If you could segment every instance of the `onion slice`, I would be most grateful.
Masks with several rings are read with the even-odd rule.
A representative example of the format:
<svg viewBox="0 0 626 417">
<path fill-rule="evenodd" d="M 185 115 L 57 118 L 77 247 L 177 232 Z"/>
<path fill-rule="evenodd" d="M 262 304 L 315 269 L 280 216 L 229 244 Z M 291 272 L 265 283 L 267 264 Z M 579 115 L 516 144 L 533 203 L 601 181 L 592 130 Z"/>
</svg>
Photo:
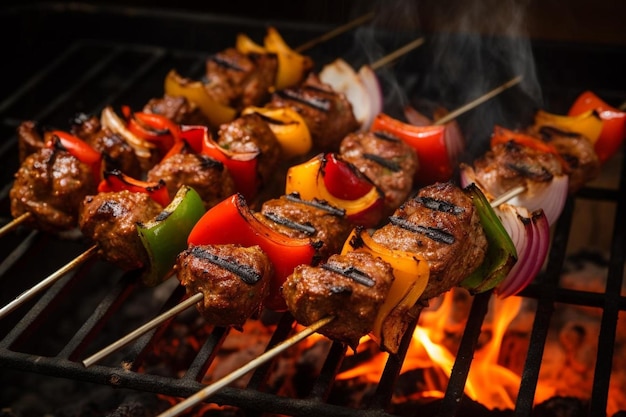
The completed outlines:
<svg viewBox="0 0 626 417">
<path fill-rule="evenodd" d="M 494 290 L 497 295 L 503 298 L 517 294 L 532 282 L 542 267 L 548 254 L 550 239 L 550 228 L 545 214 L 541 209 L 530 213 L 526 208 L 503 203 L 500 207 L 494 209 L 511 238 L 518 252 L 518 260 L 504 280 Z"/>
<path fill-rule="evenodd" d="M 102 110 L 101 117 L 101 121 L 102 127 L 106 128 L 122 136 L 133 149 L 137 157 L 141 159 L 150 159 L 152 154 L 152 150 L 156 149 L 156 144 L 140 138 L 133 133 L 127 128 L 124 120 L 118 116 L 111 106 L 107 106 Z"/>
<path fill-rule="evenodd" d="M 382 111 L 382 90 L 375 74 L 369 67 L 362 67 L 358 73 L 346 62 L 343 59 L 339 58 L 323 67 L 318 76 L 322 82 L 331 86 L 334 91 L 344 94 L 349 102 L 351 103 L 353 112 L 357 121 L 359 122 L 361 131 L 368 130 L 375 116 Z"/>
</svg>

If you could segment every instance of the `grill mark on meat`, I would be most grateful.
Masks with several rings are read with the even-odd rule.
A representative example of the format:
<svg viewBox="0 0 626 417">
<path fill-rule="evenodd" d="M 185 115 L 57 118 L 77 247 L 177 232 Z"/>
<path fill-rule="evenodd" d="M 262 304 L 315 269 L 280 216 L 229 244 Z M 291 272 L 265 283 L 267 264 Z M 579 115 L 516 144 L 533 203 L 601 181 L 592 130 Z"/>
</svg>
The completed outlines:
<svg viewBox="0 0 626 417">
<path fill-rule="evenodd" d="M 458 215 L 464 212 L 463 208 L 462 208 L 451 203 L 445 201 L 439 200 L 429 197 L 420 197 L 418 196 L 414 199 L 426 207 L 432 210 Z"/>
<path fill-rule="evenodd" d="M 238 66 L 233 62 L 224 58 L 219 56 L 214 55 L 208 58 L 210 59 L 210 60 L 220 66 L 234 70 L 243 72 L 245 70 L 244 69 Z"/>
<path fill-rule="evenodd" d="M 400 172 L 401 168 L 398 163 L 384 158 L 378 155 L 373 154 L 369 153 L 364 153 L 363 156 L 364 158 L 372 161 L 394 172 Z"/>
<path fill-rule="evenodd" d="M 190 250 L 192 255 L 197 258 L 206 260 L 238 276 L 241 280 L 247 284 L 253 285 L 260 281 L 262 277 L 261 275 L 247 265 L 235 263 L 226 259 L 208 252 L 199 247 L 194 247 Z"/>
<path fill-rule="evenodd" d="M 446 244 L 453 244 L 455 241 L 455 236 L 441 229 L 433 227 L 428 227 L 414 224 L 410 222 L 405 219 L 395 216 L 391 216 L 389 219 L 390 223 L 394 225 L 410 231 L 424 235 L 429 238 L 435 241 Z"/>
<path fill-rule="evenodd" d="M 372 287 L 375 285 L 375 281 L 363 272 L 352 266 L 344 267 L 333 264 L 326 263 L 326 264 L 321 265 L 322 268 L 332 272 L 340 274 L 351 279 L 360 284 L 364 285 L 368 287 Z"/>
<path fill-rule="evenodd" d="M 330 110 L 331 104 L 329 100 L 324 98 L 318 97 L 305 97 L 297 91 L 287 90 L 280 90 L 275 93 L 280 97 L 284 99 L 290 99 L 324 112 L 329 112 Z"/>
<path fill-rule="evenodd" d="M 318 208 L 323 210 L 334 216 L 341 217 L 345 216 L 345 209 L 341 209 L 331 205 L 325 201 L 315 200 L 305 200 L 301 199 L 298 193 L 294 192 L 287 195 L 285 197 L 287 200 L 308 205 L 312 207 Z"/>
<path fill-rule="evenodd" d="M 215 168 L 219 170 L 219 171 L 223 171 L 224 167 L 223 163 L 210 157 L 206 155 L 194 153 L 196 157 L 200 162 L 201 167 L 206 168 Z"/>
<path fill-rule="evenodd" d="M 527 178 L 531 178 L 535 179 L 539 181 L 547 182 L 552 180 L 553 174 L 548 171 L 545 167 L 535 165 L 508 163 L 504 165 L 513 171 L 514 171 Z"/>
<path fill-rule="evenodd" d="M 376 132 L 372 133 L 378 138 L 387 141 L 392 142 L 396 142 L 396 143 L 400 142 L 400 139 L 386 132 L 382 132 L 378 131 L 380 132 Z"/>
<path fill-rule="evenodd" d="M 311 236 L 315 234 L 317 230 L 309 223 L 300 223 L 278 215 L 272 212 L 263 213 L 263 215 L 270 220 L 276 223 L 302 232 L 309 236 Z"/>
</svg>

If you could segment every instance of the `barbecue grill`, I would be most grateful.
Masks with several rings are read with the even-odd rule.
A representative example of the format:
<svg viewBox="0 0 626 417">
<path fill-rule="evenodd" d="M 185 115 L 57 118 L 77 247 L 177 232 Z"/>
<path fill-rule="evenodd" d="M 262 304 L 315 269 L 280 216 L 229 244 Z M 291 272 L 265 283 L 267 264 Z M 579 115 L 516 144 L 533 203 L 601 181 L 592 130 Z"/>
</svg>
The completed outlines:
<svg viewBox="0 0 626 417">
<path fill-rule="evenodd" d="M 31 119 L 48 126 L 64 128 L 77 112 L 97 114 L 107 104 L 140 109 L 149 98 L 162 95 L 164 75 L 173 67 L 190 76 L 201 74 L 207 54 L 231 46 L 239 31 L 261 40 L 268 22 L 230 16 L 102 6 L 52 3 L 6 9 L 0 12 L 1 24 L 11 36 L 4 41 L 6 81 L 0 86 L 1 171 L 0 216 L 3 224 L 10 220 L 8 192 L 18 165 L 15 129 L 21 121 Z M 131 395 L 131 391 L 186 398 L 205 386 L 199 382 L 219 351 L 228 331 L 216 327 L 199 336 L 199 347 L 189 348 L 175 373 L 170 364 L 157 366 L 155 346 L 167 338 L 174 344 L 171 328 L 175 322 L 197 324 L 195 311 L 180 315 L 88 369 L 80 361 L 183 299 L 184 291 L 170 280 L 157 288 L 143 288 L 134 273 L 124 273 L 99 260 L 90 260 L 0 321 L 0 366 L 4 381 L 20 378 L 37 377 L 36 381 L 66 379 Z M 589 416 L 600 416 L 606 413 L 618 318 L 626 309 L 626 299 L 622 291 L 626 248 L 626 165 L 619 154 L 605 167 L 615 179 L 610 185 L 591 183 L 568 201 L 556 226 L 548 261 L 540 276 L 520 295 L 536 301 L 536 311 L 515 410 L 509 415 L 528 416 L 533 413 L 533 401 L 551 318 L 557 304 L 601 309 L 601 323 L 591 397 L 585 408 Z M 275 414 L 299 416 L 385 416 L 400 415 L 388 408 L 410 339 L 406 337 L 398 355 L 389 358 L 371 399 L 358 410 L 329 400 L 328 395 L 346 355 L 346 348 L 334 343 L 305 395 L 283 396 L 267 388 L 273 365 L 269 363 L 256 370 L 246 388 L 227 387 L 218 392 L 211 401 L 238 407 L 248 415 Z M 615 106 L 626 100 L 626 80 L 616 64 L 626 52 L 626 46 L 533 40 L 531 46 L 546 109 L 562 114 L 582 89 L 590 89 Z M 408 30 L 392 31 L 386 26 L 368 34 L 378 47 L 373 49 L 355 43 L 356 31 L 348 32 L 307 51 L 319 66 L 341 56 L 356 67 L 425 34 L 427 41 L 423 47 L 404 56 L 380 73 L 384 89 L 402 85 L 408 100 L 421 95 L 452 109 L 464 103 L 461 84 L 474 82 L 459 75 L 445 92 L 430 87 L 443 82 L 444 75 L 431 84 L 441 35 Z M 57 236 L 20 228 L 2 238 L 0 257 L 0 305 L 4 305 L 89 247 L 87 242 L 68 236 Z M 600 292 L 565 288 L 559 279 L 579 223 L 576 217 L 581 202 L 604 203 L 612 208 L 606 248 L 609 252 L 607 282 Z M 475 295 L 444 397 L 412 410 L 410 416 L 427 412 L 440 416 L 478 415 L 467 411 L 481 409 L 462 394 L 490 301 L 491 294 Z M 530 97 L 520 89 L 506 93 L 458 120 L 468 137 L 486 137 L 498 117 L 525 119 Z M 332 29 L 329 24 L 280 20 L 272 22 L 291 46 L 301 44 Z M 275 326 L 270 345 L 287 338 L 294 322 L 288 315 L 274 316 L 264 317 Z M 462 45 L 463 35 L 446 34 L 446 41 Z M 385 105 L 390 112 L 397 111 L 391 98 Z M 517 41 L 509 39 L 490 39 L 491 44 Z"/>
</svg>

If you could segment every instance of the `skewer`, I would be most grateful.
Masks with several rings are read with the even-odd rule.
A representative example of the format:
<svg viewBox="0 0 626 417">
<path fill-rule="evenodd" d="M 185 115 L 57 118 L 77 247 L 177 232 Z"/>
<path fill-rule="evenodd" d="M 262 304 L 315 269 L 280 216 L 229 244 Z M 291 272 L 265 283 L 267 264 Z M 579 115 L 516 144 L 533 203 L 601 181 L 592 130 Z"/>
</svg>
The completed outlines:
<svg viewBox="0 0 626 417">
<path fill-rule="evenodd" d="M 293 49 L 297 52 L 302 52 L 315 46 L 320 43 L 324 42 L 350 30 L 355 27 L 359 26 L 369 21 L 375 17 L 375 13 L 372 11 L 354 19 L 347 23 L 321 35 L 319 37 L 312 39 L 305 43 Z"/>
<path fill-rule="evenodd" d="M 456 118 L 460 115 L 476 107 L 517 84 L 522 81 L 523 77 L 520 75 L 515 77 L 503 84 L 486 93 L 481 96 L 439 119 L 434 124 L 440 125 L 444 124 Z"/>
<path fill-rule="evenodd" d="M 94 245 L 49 276 L 34 286 L 22 293 L 11 302 L 5 306 L 0 311 L 0 320 L 2 318 L 14 310 L 20 305 L 31 298 L 38 293 L 51 285 L 70 271 L 83 263 L 96 254 L 97 246 Z"/>
<path fill-rule="evenodd" d="M 227 375 L 199 391 L 173 407 L 158 415 L 158 417 L 171 417 L 176 416 L 193 406 L 201 402 L 222 388 L 253 370 L 290 347 L 298 343 L 317 331 L 324 326 L 334 320 L 334 316 L 330 316 L 319 320 L 272 348 L 268 350 L 242 367 Z"/>
<path fill-rule="evenodd" d="M 31 215 L 30 212 L 26 212 L 21 215 L 3 226 L 0 230 L 0 237 L 4 236 L 4 235 L 20 225 L 20 224 L 29 219 Z"/>
<path fill-rule="evenodd" d="M 401 56 L 418 47 L 422 45 L 425 41 L 425 37 L 420 37 L 399 48 L 370 65 L 370 68 L 375 71 L 386 65 L 390 63 Z"/>
</svg>

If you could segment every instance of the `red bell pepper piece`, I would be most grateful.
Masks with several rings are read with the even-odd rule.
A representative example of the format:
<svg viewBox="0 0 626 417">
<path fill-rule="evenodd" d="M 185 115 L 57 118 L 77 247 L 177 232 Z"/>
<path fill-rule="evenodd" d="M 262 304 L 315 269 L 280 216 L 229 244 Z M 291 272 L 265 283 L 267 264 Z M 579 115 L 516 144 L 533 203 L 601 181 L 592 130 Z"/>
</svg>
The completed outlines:
<svg viewBox="0 0 626 417">
<path fill-rule="evenodd" d="M 286 305 L 281 293 L 281 287 L 286 279 L 293 271 L 295 267 L 301 264 L 313 264 L 316 260 L 317 252 L 312 241 L 308 239 L 289 238 L 273 230 L 258 220 L 248 206 L 244 197 L 240 194 L 236 194 L 219 203 L 204 214 L 191 231 L 188 237 L 188 245 L 227 244 L 237 244 L 247 247 L 258 245 L 268 256 L 274 267 L 274 276 L 270 285 L 270 293 L 265 302 L 265 306 L 275 311 L 286 311 Z"/>
<path fill-rule="evenodd" d="M 594 145 L 595 152 L 602 164 L 618 151 L 621 146 L 626 135 L 626 112 L 621 111 L 609 105 L 591 91 L 585 91 L 579 95 L 569 110 L 568 115 L 575 116 L 582 114 L 590 110 L 596 110 L 603 122 L 602 130 Z"/>
<path fill-rule="evenodd" d="M 324 155 L 323 172 L 324 183 L 329 192 L 340 199 L 350 200 L 354 200 L 364 196 L 374 187 L 373 183 L 344 161 L 340 161 L 334 153 L 328 153 Z"/>
<path fill-rule="evenodd" d="M 549 153 L 554 155 L 559 161 L 565 173 L 569 173 L 571 169 L 568 163 L 561 155 L 555 147 L 550 144 L 545 142 L 539 138 L 528 134 L 507 129 L 503 127 L 496 125 L 492 134 L 491 141 L 491 148 L 498 144 L 503 144 L 512 141 L 520 145 L 528 147 L 539 151 L 543 153 Z"/>
<path fill-rule="evenodd" d="M 181 134 L 181 129 L 177 124 L 168 118 L 159 114 L 140 112 L 131 112 L 129 106 L 123 106 L 122 109 L 127 121 L 127 127 L 132 133 L 141 138 L 157 144 L 164 154 L 175 144 L 180 142 Z"/>
<path fill-rule="evenodd" d="M 418 157 L 419 167 L 415 174 L 415 184 L 424 185 L 451 180 L 454 170 L 453 162 L 451 162 L 445 139 L 445 126 L 441 125 L 418 126 L 403 122 L 388 115 L 381 113 L 376 116 L 369 131 L 395 137 L 402 140 L 415 149 Z"/>
<path fill-rule="evenodd" d="M 138 180 L 127 175 L 118 170 L 104 172 L 102 181 L 99 183 L 98 192 L 117 192 L 125 190 L 133 192 L 139 192 L 148 194 L 151 198 L 165 208 L 171 201 L 165 182 L 161 180 L 158 182 L 149 182 Z"/>
<path fill-rule="evenodd" d="M 56 130 L 51 132 L 51 140 L 47 141 L 47 147 L 58 147 L 65 150 L 83 163 L 91 167 L 96 183 L 99 182 L 102 177 L 101 171 L 102 169 L 102 155 L 90 145 L 78 137 L 64 131 Z"/>
</svg>

